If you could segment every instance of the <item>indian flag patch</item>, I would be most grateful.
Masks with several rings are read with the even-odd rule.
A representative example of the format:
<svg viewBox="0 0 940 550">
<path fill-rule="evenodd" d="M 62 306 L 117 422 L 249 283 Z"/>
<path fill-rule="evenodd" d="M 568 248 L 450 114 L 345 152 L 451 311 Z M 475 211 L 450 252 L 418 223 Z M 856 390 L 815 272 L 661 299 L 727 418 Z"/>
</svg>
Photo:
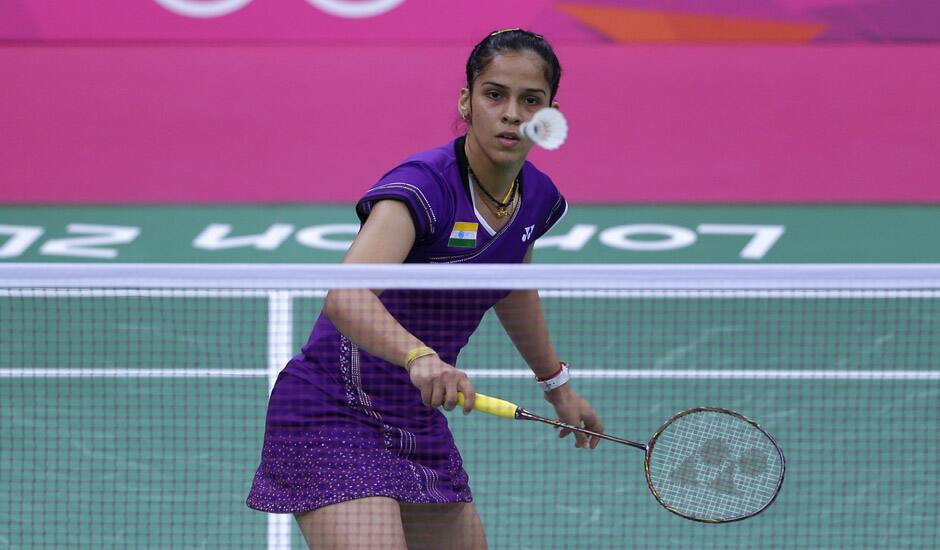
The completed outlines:
<svg viewBox="0 0 940 550">
<path fill-rule="evenodd" d="M 456 222 L 453 227 L 448 243 L 448 247 L 467 248 L 474 248 L 476 245 L 476 240 L 478 224 L 469 222 Z"/>
</svg>

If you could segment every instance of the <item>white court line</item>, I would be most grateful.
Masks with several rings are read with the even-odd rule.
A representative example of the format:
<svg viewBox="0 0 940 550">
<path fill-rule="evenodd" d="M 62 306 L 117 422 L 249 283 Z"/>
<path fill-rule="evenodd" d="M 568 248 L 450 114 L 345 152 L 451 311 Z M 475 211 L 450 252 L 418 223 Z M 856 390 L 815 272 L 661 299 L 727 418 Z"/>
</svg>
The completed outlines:
<svg viewBox="0 0 940 550">
<path fill-rule="evenodd" d="M 0 369 L 0 378 L 210 378 L 263 378 L 269 375 L 268 371 L 263 369 L 120 369 L 98 368 L 54 369 L 20 368 L 22 369 Z"/>
<path fill-rule="evenodd" d="M 166 289 L 131 288 L 4 288 L 0 290 L 0 297 L 25 298 L 268 298 L 272 291 L 268 290 L 238 289 L 188 289 L 184 288 Z M 327 292 L 323 291 L 323 297 Z"/>
<path fill-rule="evenodd" d="M 849 380 L 940 380 L 940 371 L 920 370 L 756 370 L 725 369 L 693 370 L 671 369 L 667 370 L 643 369 L 572 369 L 572 379 L 838 379 Z M 472 378 L 532 378 L 533 372 L 522 369 L 495 369 L 491 370 L 479 369 L 468 369 L 467 374 Z"/>
<path fill-rule="evenodd" d="M 940 380 L 940 371 L 936 370 L 754 370 L 728 369 L 690 370 L 674 369 L 666 370 L 644 369 L 579 369 L 572 372 L 573 377 L 581 379 L 798 379 L 803 380 L 822 379 L 845 380 Z M 49 369 L 24 368 L 20 369 L 0 369 L 0 378 L 205 378 L 209 379 L 224 378 L 270 378 L 272 371 L 261 369 L 111 369 L 103 368 Z M 525 379 L 533 377 L 533 372 L 523 369 L 467 369 L 466 373 L 472 378 L 514 378 Z"/>
<path fill-rule="evenodd" d="M 202 289 L 173 288 L 167 289 L 131 288 L 0 288 L 0 297 L 7 298 L 187 298 L 268 298 L 274 293 L 284 293 L 293 298 L 325 298 L 328 290 L 309 290 L 223 289 L 206 288 Z"/>
<path fill-rule="evenodd" d="M 767 289 L 705 289 L 701 290 L 665 289 L 596 290 L 538 290 L 541 298 L 599 298 L 603 299 L 624 298 L 690 298 L 703 299 L 736 298 L 791 299 L 925 299 L 940 298 L 940 290 L 869 289 Z"/>
<path fill-rule="evenodd" d="M 268 302 L 268 360 L 266 372 L 268 380 L 268 394 L 270 394 L 283 367 L 291 358 L 294 352 L 291 329 L 293 322 L 293 301 L 289 291 L 271 291 Z M 267 521 L 267 550 L 291 550 L 291 529 L 292 523 L 290 514 L 268 514 Z"/>
</svg>

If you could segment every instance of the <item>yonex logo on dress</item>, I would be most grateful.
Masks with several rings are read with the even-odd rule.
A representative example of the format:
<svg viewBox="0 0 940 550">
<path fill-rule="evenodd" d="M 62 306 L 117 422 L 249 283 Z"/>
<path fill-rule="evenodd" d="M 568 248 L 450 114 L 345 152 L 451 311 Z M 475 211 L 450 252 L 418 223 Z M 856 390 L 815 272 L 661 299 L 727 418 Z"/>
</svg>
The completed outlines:
<svg viewBox="0 0 940 550">
<path fill-rule="evenodd" d="M 534 225 L 531 225 L 524 228 L 524 233 L 522 237 L 522 242 L 527 242 L 532 235 L 534 230 Z"/>
<path fill-rule="evenodd" d="M 345 18 L 365 18 L 376 17 L 394 9 L 405 2 L 405 0 L 305 0 L 314 7 L 333 16 Z M 179 15 L 196 18 L 213 18 L 225 16 L 240 10 L 254 0 L 153 0 L 168 10 Z"/>
</svg>

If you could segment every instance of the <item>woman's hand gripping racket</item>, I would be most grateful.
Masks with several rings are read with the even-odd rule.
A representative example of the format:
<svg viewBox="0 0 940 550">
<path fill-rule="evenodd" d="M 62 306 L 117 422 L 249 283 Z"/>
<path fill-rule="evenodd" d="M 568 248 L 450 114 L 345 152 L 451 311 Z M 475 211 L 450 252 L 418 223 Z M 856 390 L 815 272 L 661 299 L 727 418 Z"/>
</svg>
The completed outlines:
<svg viewBox="0 0 940 550">
<path fill-rule="evenodd" d="M 756 423 L 741 414 L 726 409 L 703 407 L 682 411 L 665 422 L 645 445 L 570 425 L 536 415 L 513 403 L 476 393 L 474 410 L 509 419 L 533 420 L 644 450 L 646 478 L 651 493 L 664 508 L 684 518 L 707 523 L 724 523 L 750 518 L 762 512 L 774 502 L 782 486 L 785 470 L 785 456 L 773 437 Z M 459 403 L 463 406 L 463 395 L 459 394 Z"/>
</svg>

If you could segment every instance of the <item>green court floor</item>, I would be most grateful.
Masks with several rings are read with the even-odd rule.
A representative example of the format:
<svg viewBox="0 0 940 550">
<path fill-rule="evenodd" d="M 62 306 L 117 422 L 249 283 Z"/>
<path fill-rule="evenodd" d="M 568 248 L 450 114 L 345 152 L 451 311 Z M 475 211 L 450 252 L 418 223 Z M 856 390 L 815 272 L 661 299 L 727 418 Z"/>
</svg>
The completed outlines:
<svg viewBox="0 0 940 550">
<path fill-rule="evenodd" d="M 940 250 L 932 236 L 940 234 L 940 205 L 571 205 L 565 217 L 536 244 L 535 262 L 566 263 L 940 263 Z M 280 205 L 0 206 L 0 262 L 52 262 L 333 263 L 341 260 L 359 225 L 352 204 L 322 205 Z"/>
<path fill-rule="evenodd" d="M 673 412 L 699 405 L 725 406 L 751 416 L 777 437 L 788 458 L 787 479 L 780 498 L 764 515 L 732 525 L 705 525 L 682 520 L 659 507 L 645 486 L 642 452 L 606 442 L 594 451 L 579 450 L 544 425 L 449 413 L 492 548 L 520 550 L 554 548 L 930 548 L 938 546 L 940 419 L 940 297 L 779 298 L 694 297 L 647 298 L 594 295 L 584 298 L 544 298 L 545 308 L 559 354 L 587 374 L 573 383 L 598 409 L 609 433 L 644 442 Z M 243 506 L 259 456 L 268 386 L 266 300 L 259 298 L 156 296 L 130 297 L 35 297 L 14 294 L 0 296 L 0 528 L 0 549 L 69 548 L 268 548 L 268 518 Z M 539 414 L 553 414 L 497 323 L 489 314 L 459 360 L 480 392 L 512 400 Z M 296 298 L 290 334 L 297 349 L 320 309 L 319 298 Z M 293 548 L 304 547 L 295 532 Z"/>
</svg>

